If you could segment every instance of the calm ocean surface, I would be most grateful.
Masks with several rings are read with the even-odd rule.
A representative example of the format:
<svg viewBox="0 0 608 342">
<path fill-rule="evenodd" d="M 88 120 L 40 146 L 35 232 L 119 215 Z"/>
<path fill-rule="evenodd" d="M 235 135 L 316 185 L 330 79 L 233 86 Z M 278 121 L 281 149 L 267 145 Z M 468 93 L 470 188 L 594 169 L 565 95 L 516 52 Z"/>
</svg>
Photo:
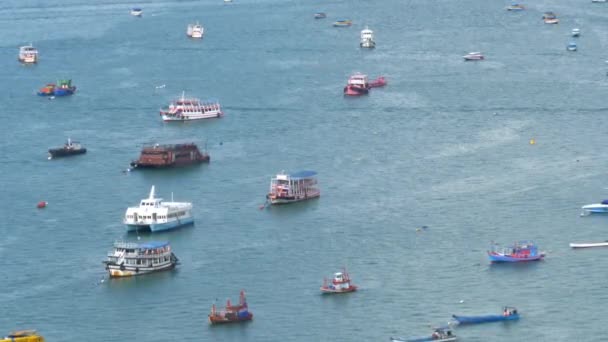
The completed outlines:
<svg viewBox="0 0 608 342">
<path fill-rule="evenodd" d="M 523 315 L 519 322 L 455 328 L 461 341 L 606 341 L 608 250 L 570 250 L 567 243 L 607 240 L 607 216 L 579 217 L 579 207 L 608 197 L 606 173 L 607 91 L 608 6 L 584 0 L 529 1 L 526 12 L 513 13 L 503 10 L 509 1 L 461 0 L 304 1 L 286 0 L 238 0 L 226 5 L 220 0 L 127 2 L 110 0 L 7 0 L 0 2 L 0 61 L 2 135 L 0 257 L 3 279 L 0 283 L 0 335 L 19 328 L 35 328 L 50 341 L 362 341 L 386 341 L 388 337 L 428 335 L 430 326 L 445 323 L 451 315 L 497 313 L 503 305 L 515 305 Z M 147 195 L 152 184 L 163 197 L 194 202 L 196 226 L 162 234 L 143 234 L 140 241 L 169 240 L 182 264 L 174 271 L 130 279 L 109 280 L 102 262 L 115 240 L 137 241 L 121 224 L 125 209 Z M 180 170 L 122 173 L 145 142 L 207 141 L 212 163 Z M 259 211 L 273 173 L 303 169 L 318 170 L 322 198 L 305 203 Z M 227 115 L 221 119 L 183 124 L 162 124 L 157 110 L 183 91 L 193 96 L 220 100 Z M 506 243 L 533 238 L 548 255 L 545 261 L 531 264 L 490 266 L 485 253 L 491 240 Z M 243 325 L 210 327 L 206 317 L 213 302 L 237 301 L 239 289 L 245 289 L 255 321 Z M 343 98 L 342 87 L 354 71 L 386 76 L 390 84 L 361 98 Z M 361 291 L 345 296 L 320 296 L 321 281 L 345 265 Z M 75 96 L 50 100 L 34 95 L 39 87 L 62 78 L 72 78 L 78 90 Z M 46 149 L 61 145 L 67 137 L 81 141 L 89 150 L 85 156 L 48 161 Z M 40 50 L 40 64 L 29 68 L 16 62 L 18 46 L 31 42 Z M 367 24 L 376 32 L 377 48 L 372 51 L 359 49 L 359 31 Z M 201 42 L 186 39 L 187 23 L 202 22 L 207 33 Z M 582 29 L 577 53 L 565 50 L 573 27 Z M 478 63 L 464 63 L 461 56 L 470 51 L 482 51 L 488 60 Z M 541 15 L 554 10 L 561 20 L 560 25 L 543 25 Z M 352 28 L 332 28 L 333 20 L 353 19 Z M 132 6 L 144 8 L 143 19 L 128 15 Z M 34 208 L 41 199 L 50 202 L 44 211 Z M 327 12 L 327 19 L 313 20 L 316 11 Z"/>
</svg>

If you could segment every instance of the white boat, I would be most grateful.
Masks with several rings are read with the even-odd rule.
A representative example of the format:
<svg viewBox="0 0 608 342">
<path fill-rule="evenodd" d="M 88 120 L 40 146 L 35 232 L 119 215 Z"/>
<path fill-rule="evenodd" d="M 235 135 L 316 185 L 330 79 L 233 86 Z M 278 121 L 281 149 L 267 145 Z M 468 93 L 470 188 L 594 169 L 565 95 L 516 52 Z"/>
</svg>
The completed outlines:
<svg viewBox="0 0 608 342">
<path fill-rule="evenodd" d="M 143 243 L 115 242 L 113 251 L 108 253 L 107 259 L 103 262 L 106 266 L 106 270 L 108 270 L 110 277 L 125 277 L 141 275 L 149 273 L 173 269 L 178 264 L 178 258 L 174 255 L 168 242 L 151 242 Z"/>
<path fill-rule="evenodd" d="M 185 92 L 183 92 L 181 97 L 171 102 L 168 108 L 160 110 L 160 114 L 163 120 L 167 122 L 172 121 L 186 121 L 202 119 L 217 118 L 221 117 L 223 114 L 219 102 L 202 102 L 198 99 L 194 98 L 185 98 Z"/>
<path fill-rule="evenodd" d="M 365 48 L 375 48 L 375 44 L 374 35 L 373 31 L 371 30 L 367 27 L 364 27 L 366 28 L 362 30 L 360 34 L 360 47 Z"/>
<path fill-rule="evenodd" d="M 30 64 L 37 63 L 38 57 L 38 50 L 32 46 L 32 44 L 24 46 L 21 46 L 19 50 L 19 54 L 18 59 L 20 62 Z"/>
<path fill-rule="evenodd" d="M 570 42 L 567 46 L 567 50 L 570 51 L 576 51 L 577 49 L 577 44 L 573 42 Z"/>
<path fill-rule="evenodd" d="M 128 231 L 148 230 L 154 232 L 173 229 L 195 223 L 191 212 L 192 208 L 192 204 L 188 202 L 163 202 L 163 198 L 155 198 L 155 187 L 152 186 L 148 199 L 142 199 L 138 207 L 129 207 L 125 213 L 124 222 Z"/>
<path fill-rule="evenodd" d="M 143 13 L 143 10 L 140 8 L 135 8 L 131 9 L 130 13 L 132 16 L 141 17 Z"/>
<path fill-rule="evenodd" d="M 576 28 L 572 29 L 571 33 L 572 37 L 579 37 L 580 35 L 580 30 L 579 28 Z"/>
<path fill-rule="evenodd" d="M 485 59 L 484 55 L 480 52 L 471 52 L 464 56 L 463 57 L 465 61 L 474 61 L 483 60 Z"/>
<path fill-rule="evenodd" d="M 559 19 L 557 18 L 546 18 L 545 20 L 544 18 L 544 23 L 547 24 L 557 24 L 559 23 Z"/>
<path fill-rule="evenodd" d="M 586 215 L 593 213 L 608 213 L 608 200 L 604 200 L 600 203 L 597 203 L 586 205 L 581 208 L 582 210 L 581 216 Z"/>
<path fill-rule="evenodd" d="M 195 24 L 189 24 L 187 28 L 187 36 L 191 37 L 192 38 L 197 38 L 199 39 L 203 37 L 204 33 L 204 29 L 202 25 L 201 26 L 198 22 Z"/>
<path fill-rule="evenodd" d="M 320 196 L 320 191 L 317 186 L 316 171 L 302 171 L 291 174 L 287 174 L 283 171 L 271 179 L 270 188 L 267 198 L 271 204 L 285 204 L 315 198 Z"/>
<path fill-rule="evenodd" d="M 608 241 L 603 241 L 605 242 L 589 243 L 571 243 L 569 244 L 571 248 L 583 248 L 602 247 L 608 247 Z"/>
<path fill-rule="evenodd" d="M 604 3 L 608 0 L 591 0 L 591 2 L 596 3 Z"/>
</svg>

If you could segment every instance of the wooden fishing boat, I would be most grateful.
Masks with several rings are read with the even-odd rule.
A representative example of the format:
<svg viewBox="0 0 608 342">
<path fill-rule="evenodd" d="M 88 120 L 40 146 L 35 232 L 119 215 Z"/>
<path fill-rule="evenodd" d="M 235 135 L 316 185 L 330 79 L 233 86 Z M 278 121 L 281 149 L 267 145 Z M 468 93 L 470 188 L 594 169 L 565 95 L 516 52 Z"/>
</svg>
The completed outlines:
<svg viewBox="0 0 608 342">
<path fill-rule="evenodd" d="M 396 342 L 441 342 L 456 341 L 457 337 L 454 335 L 449 327 L 441 327 L 439 328 L 435 328 L 430 336 L 414 338 L 407 338 L 391 337 L 389 341 Z"/>
<path fill-rule="evenodd" d="M 512 307 L 504 307 L 502 315 L 491 315 L 473 316 L 469 316 L 451 315 L 460 325 L 467 324 L 474 324 L 491 322 L 504 321 L 509 321 L 518 320 L 520 317 L 518 312 L 516 308 Z"/>
<path fill-rule="evenodd" d="M 496 244 L 492 244 L 491 250 L 487 252 L 490 261 L 494 263 L 507 262 L 518 262 L 537 261 L 543 259 L 545 255 L 543 252 L 539 252 L 537 247 L 533 241 L 517 241 L 514 245 L 507 247 L 501 247 Z"/>
<path fill-rule="evenodd" d="M 226 307 L 222 310 L 217 311 L 215 304 L 212 305 L 211 312 L 208 317 L 211 324 L 215 324 L 236 323 L 240 322 L 251 321 L 254 315 L 248 310 L 248 306 L 246 301 L 245 294 L 243 290 L 241 290 L 239 300 L 239 304 L 235 306 L 231 305 L 230 299 L 227 300 Z"/>
<path fill-rule="evenodd" d="M 587 243 L 571 243 L 569 244 L 571 248 L 584 248 L 603 247 L 608 247 L 608 240 L 607 240 L 603 242 Z"/>
<path fill-rule="evenodd" d="M 332 281 L 330 282 L 325 278 L 323 284 L 320 289 L 322 293 L 327 294 L 332 294 L 353 292 L 357 290 L 357 286 L 351 284 L 351 280 L 348 274 L 344 268 L 343 272 L 339 272 L 335 273 Z"/>
</svg>

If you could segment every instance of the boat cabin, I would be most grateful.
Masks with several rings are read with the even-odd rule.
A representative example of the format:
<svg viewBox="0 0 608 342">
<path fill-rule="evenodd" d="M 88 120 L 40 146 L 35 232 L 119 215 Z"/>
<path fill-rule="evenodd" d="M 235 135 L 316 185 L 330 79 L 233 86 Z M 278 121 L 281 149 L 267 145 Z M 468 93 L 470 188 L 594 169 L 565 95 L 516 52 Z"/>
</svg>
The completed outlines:
<svg viewBox="0 0 608 342">
<path fill-rule="evenodd" d="M 504 307 L 503 312 L 503 316 L 507 317 L 508 316 L 517 315 L 518 313 L 516 308 L 512 307 Z"/>
<path fill-rule="evenodd" d="M 367 88 L 369 84 L 368 77 L 369 76 L 362 74 L 358 73 L 356 74 L 351 76 L 348 81 L 348 85 L 353 86 L 361 87 L 363 88 Z"/>
</svg>

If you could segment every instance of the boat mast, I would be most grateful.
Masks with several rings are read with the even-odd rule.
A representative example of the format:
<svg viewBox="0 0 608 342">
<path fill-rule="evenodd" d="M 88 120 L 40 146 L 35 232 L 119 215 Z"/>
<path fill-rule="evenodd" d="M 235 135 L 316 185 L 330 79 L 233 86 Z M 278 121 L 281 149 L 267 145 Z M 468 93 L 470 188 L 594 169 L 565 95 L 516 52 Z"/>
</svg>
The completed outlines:
<svg viewBox="0 0 608 342">
<path fill-rule="evenodd" d="M 154 199 L 155 195 L 155 188 L 154 184 L 151 188 L 150 192 L 149 197 L 150 200 Z"/>
</svg>

